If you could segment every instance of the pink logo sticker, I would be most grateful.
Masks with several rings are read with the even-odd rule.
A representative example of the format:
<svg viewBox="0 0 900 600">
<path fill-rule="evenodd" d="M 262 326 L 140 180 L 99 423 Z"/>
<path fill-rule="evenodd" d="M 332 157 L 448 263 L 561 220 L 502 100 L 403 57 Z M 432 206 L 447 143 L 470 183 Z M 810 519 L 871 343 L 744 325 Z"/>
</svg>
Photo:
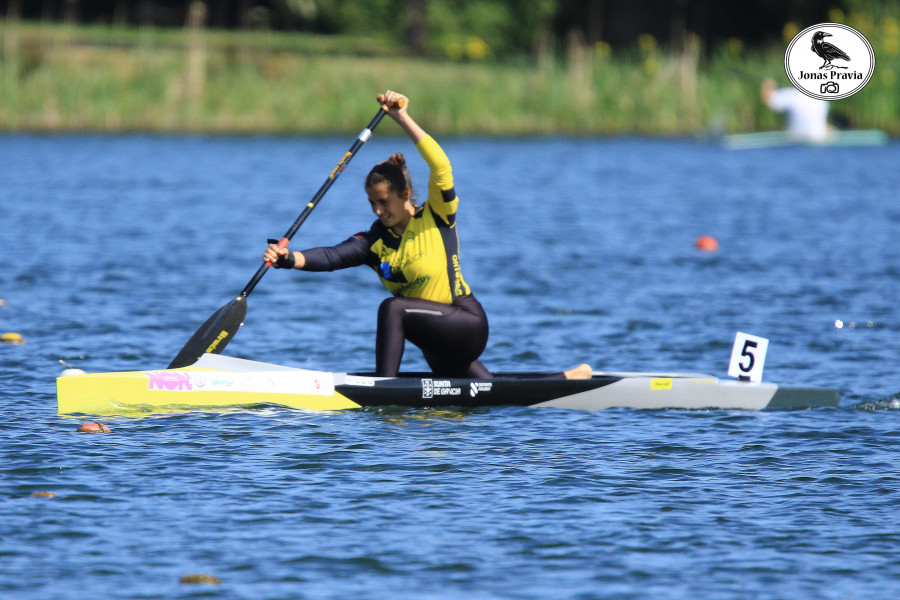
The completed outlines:
<svg viewBox="0 0 900 600">
<path fill-rule="evenodd" d="M 192 384 L 190 375 L 186 373 L 176 373 L 161 371 L 163 372 L 145 372 L 149 379 L 148 390 L 192 391 Z"/>
</svg>

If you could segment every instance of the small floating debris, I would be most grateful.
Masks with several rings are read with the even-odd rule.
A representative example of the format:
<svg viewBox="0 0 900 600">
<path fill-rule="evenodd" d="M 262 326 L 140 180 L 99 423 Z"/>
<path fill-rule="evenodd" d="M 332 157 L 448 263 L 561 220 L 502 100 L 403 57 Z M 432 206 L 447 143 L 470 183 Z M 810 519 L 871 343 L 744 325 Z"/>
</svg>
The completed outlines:
<svg viewBox="0 0 900 600">
<path fill-rule="evenodd" d="M 719 247 L 719 243 L 714 237 L 707 235 L 703 235 L 698 237 L 695 241 L 694 246 L 702 251 L 709 252 L 713 252 L 717 251 Z"/>
<path fill-rule="evenodd" d="M 845 322 L 839 319 L 834 321 L 834 327 L 838 329 L 846 328 L 860 328 L 864 327 L 868 328 L 872 328 L 876 327 L 876 323 L 870 320 L 865 322 L 865 323 L 853 321 Z"/>
<path fill-rule="evenodd" d="M 107 433 L 112 431 L 107 425 L 100 423 L 93 422 L 89 422 L 82 425 L 77 429 L 77 432 L 102 433 Z"/>
<path fill-rule="evenodd" d="M 13 345 L 20 345 L 25 344 L 25 341 L 21 334 L 13 332 L 7 332 L 0 335 L 0 342 Z"/>
<path fill-rule="evenodd" d="M 85 371 L 81 369 L 73 367 L 70 364 L 63 360 L 59 360 L 59 362 L 66 367 L 59 375 L 61 377 L 73 375 L 85 374 Z"/>
<path fill-rule="evenodd" d="M 200 573 L 196 574 L 193 574 L 182 576 L 179 581 L 182 584 L 200 584 L 219 585 L 221 582 L 220 578 L 210 574 Z"/>
<path fill-rule="evenodd" d="M 37 491 L 30 494 L 30 497 L 43 497 L 52 498 L 56 497 L 56 494 L 49 491 L 43 490 L 45 491 Z"/>
</svg>

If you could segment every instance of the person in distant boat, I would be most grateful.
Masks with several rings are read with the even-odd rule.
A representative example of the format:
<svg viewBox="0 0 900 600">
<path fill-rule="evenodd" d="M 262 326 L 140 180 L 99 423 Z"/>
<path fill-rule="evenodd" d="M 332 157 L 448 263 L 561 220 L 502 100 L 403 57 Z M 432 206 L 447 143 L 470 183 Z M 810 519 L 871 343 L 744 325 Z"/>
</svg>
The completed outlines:
<svg viewBox="0 0 900 600">
<path fill-rule="evenodd" d="M 406 339 L 420 348 L 434 374 L 443 377 L 490 378 L 491 374 L 478 359 L 486 347 L 489 331 L 487 315 L 462 275 L 457 228 L 457 209 L 459 201 L 454 186 L 450 161 L 438 143 L 419 126 L 408 113 L 409 99 L 402 94 L 389 90 L 377 96 L 378 102 L 389 108 L 388 114 L 408 134 L 430 169 L 427 197 L 423 206 L 416 205 L 411 180 L 405 157 L 399 152 L 374 166 L 366 177 L 364 186 L 370 207 L 377 218 L 368 231 L 357 233 L 338 245 L 296 251 L 269 244 L 262 259 L 277 268 L 324 271 L 367 265 L 375 271 L 392 296 L 383 301 L 378 312 L 376 338 L 376 375 L 390 377 L 398 375 Z M 591 370 L 587 364 L 559 375 L 568 378 L 590 378 Z"/>
<path fill-rule="evenodd" d="M 772 78 L 766 78 L 761 84 L 761 98 L 764 105 L 776 112 L 785 112 L 787 116 L 787 132 L 800 140 L 818 142 L 824 141 L 828 137 L 830 130 L 828 120 L 829 102 L 809 97 L 793 87 L 777 88 L 776 83 Z"/>
</svg>

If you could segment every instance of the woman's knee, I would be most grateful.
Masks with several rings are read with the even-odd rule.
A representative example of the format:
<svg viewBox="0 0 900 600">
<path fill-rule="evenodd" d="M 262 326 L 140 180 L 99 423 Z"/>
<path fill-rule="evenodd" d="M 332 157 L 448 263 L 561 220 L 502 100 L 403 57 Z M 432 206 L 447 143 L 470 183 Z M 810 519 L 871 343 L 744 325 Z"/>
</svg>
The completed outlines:
<svg viewBox="0 0 900 600">
<path fill-rule="evenodd" d="M 402 317 L 404 297 L 391 297 L 387 298 L 379 305 L 378 316 L 379 322 L 386 320 L 393 321 Z"/>
</svg>

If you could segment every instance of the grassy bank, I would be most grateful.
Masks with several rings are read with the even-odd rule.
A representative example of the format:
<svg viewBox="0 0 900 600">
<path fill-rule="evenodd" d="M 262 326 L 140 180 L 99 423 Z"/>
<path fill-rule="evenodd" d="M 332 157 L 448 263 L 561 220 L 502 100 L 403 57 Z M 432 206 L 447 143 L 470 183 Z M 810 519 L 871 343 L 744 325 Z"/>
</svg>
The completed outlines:
<svg viewBox="0 0 900 600">
<path fill-rule="evenodd" d="M 406 56 L 400 48 L 370 40 L 283 34 L 147 29 L 88 28 L 0 22 L 2 61 L 0 77 L 0 131 L 114 131 L 313 134 L 357 132 L 373 113 L 375 92 L 389 87 L 411 95 L 423 123 L 436 134 L 477 135 L 691 135 L 712 131 L 745 131 L 780 127 L 781 119 L 759 106 L 758 87 L 762 76 L 771 75 L 785 83 L 782 48 L 749 52 L 736 42 L 705 58 L 698 42 L 680 54 L 662 53 L 647 36 L 630 52 L 612 53 L 607 46 L 571 46 L 566 55 L 508 62 L 434 60 Z M 900 69 L 897 53 L 879 49 L 874 39 L 878 63 L 874 79 L 857 96 L 834 103 L 831 111 L 851 127 L 876 127 L 900 136 L 900 94 L 893 74 Z"/>
</svg>

